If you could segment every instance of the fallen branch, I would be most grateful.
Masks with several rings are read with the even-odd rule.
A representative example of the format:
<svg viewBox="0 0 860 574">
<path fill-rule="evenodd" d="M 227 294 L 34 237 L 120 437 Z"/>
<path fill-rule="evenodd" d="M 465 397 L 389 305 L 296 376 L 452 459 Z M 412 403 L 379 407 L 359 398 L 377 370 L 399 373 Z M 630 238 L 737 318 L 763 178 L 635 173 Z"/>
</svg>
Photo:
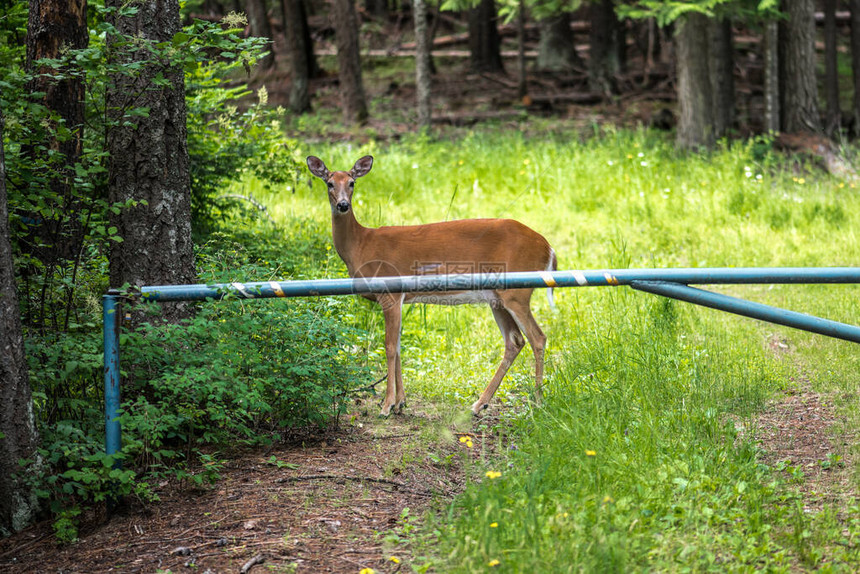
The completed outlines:
<svg viewBox="0 0 860 574">
<path fill-rule="evenodd" d="M 241 567 L 240 572 L 242 574 L 247 574 L 254 566 L 265 562 L 265 558 L 263 554 L 258 554 L 252 558 Z"/>
<path fill-rule="evenodd" d="M 37 538 L 26 543 L 22 545 L 11 549 L 1 554 L 0 553 L 0 558 L 5 558 L 10 555 L 20 552 L 36 544 L 48 536 L 47 534 L 43 534 Z"/>
<path fill-rule="evenodd" d="M 573 92 L 568 93 L 541 95 L 536 95 L 530 96 L 531 105 L 552 105 L 565 103 L 586 104 L 594 104 L 602 102 L 604 98 L 601 94 L 593 92 Z"/>
<path fill-rule="evenodd" d="M 516 119 L 525 116 L 524 112 L 520 110 L 502 110 L 498 111 L 478 112 L 464 115 L 453 115 L 437 116 L 432 118 L 432 123 L 443 124 L 447 124 L 455 126 L 466 126 L 473 125 L 482 121 L 493 120 Z"/>
<path fill-rule="evenodd" d="M 376 49 L 362 50 L 361 57 L 400 57 L 415 58 L 415 52 L 411 50 L 404 51 L 404 50 L 394 48 L 390 49 Z M 430 54 L 434 57 L 465 58 L 471 57 L 471 53 L 467 50 L 433 50 Z M 315 54 L 319 56 L 335 56 L 338 54 L 334 48 L 315 50 Z M 508 50 L 500 52 L 503 58 L 514 58 L 518 57 L 518 52 L 514 50 Z M 525 52 L 525 58 L 534 59 L 537 57 L 537 51 L 533 50 L 529 50 Z"/>
</svg>

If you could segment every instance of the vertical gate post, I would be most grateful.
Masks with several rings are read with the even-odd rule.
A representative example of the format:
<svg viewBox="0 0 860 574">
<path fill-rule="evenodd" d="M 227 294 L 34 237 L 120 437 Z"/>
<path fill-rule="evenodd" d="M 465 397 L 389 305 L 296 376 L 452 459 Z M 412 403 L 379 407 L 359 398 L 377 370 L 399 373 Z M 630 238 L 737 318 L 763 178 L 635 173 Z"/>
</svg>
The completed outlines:
<svg viewBox="0 0 860 574">
<path fill-rule="evenodd" d="M 104 371 L 105 383 L 105 425 L 106 433 L 105 442 L 106 454 L 110 456 L 119 452 L 121 448 L 121 423 L 117 420 L 120 403 L 119 341 L 120 329 L 120 295 L 118 291 L 112 290 L 103 296 L 103 300 Z M 117 460 L 113 466 L 118 467 L 122 464 Z"/>
</svg>

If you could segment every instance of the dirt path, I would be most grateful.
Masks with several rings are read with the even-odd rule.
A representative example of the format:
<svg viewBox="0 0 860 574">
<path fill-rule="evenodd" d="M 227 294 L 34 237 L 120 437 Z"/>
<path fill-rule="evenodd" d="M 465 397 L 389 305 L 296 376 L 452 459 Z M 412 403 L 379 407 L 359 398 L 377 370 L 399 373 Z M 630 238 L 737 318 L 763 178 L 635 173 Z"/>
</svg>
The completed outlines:
<svg viewBox="0 0 860 574">
<path fill-rule="evenodd" d="M 801 366 L 796 366 L 797 374 L 792 379 L 793 385 L 777 398 L 755 420 L 755 432 L 761 446 L 763 462 L 773 467 L 779 468 L 793 479 L 804 496 L 805 503 L 804 507 L 807 512 L 818 512 L 828 504 L 840 506 L 856 495 L 851 484 L 851 463 L 849 445 L 854 442 L 851 437 L 833 434 L 833 428 L 840 428 L 834 410 L 823 397 L 813 390 L 808 377 Z M 789 343 L 783 340 L 772 339 L 769 344 L 770 350 L 782 360 L 797 362 Z"/>
<path fill-rule="evenodd" d="M 78 543 L 59 547 L 53 539 L 50 522 L 42 523 L 0 543 L 0 572 L 59 572 L 66 573 L 192 571 L 202 573 L 239 572 L 256 558 L 259 564 L 245 570 L 285 572 L 357 572 L 370 567 L 378 573 L 399 571 L 410 561 L 408 548 L 397 545 L 397 537 L 432 504 L 448 501 L 463 488 L 462 458 L 464 445 L 439 421 L 418 409 L 382 421 L 369 414 L 340 430 L 324 433 L 302 443 L 230 457 L 214 489 L 192 491 L 167 483 L 156 488 L 161 500 L 147 508 L 137 505 L 105 522 L 104 517 L 90 516 L 83 522 Z"/>
</svg>

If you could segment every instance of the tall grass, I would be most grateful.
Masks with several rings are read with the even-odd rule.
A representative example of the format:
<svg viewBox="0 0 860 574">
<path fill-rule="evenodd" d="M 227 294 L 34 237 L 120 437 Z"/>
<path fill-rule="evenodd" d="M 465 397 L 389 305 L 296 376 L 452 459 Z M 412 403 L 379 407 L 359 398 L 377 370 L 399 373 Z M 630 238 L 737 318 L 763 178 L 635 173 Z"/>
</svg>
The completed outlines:
<svg viewBox="0 0 860 574">
<path fill-rule="evenodd" d="M 538 319 L 550 336 L 545 406 L 526 410 L 502 405 L 506 428 L 503 455 L 486 461 L 487 469 L 502 473 L 495 480 L 483 475 L 427 529 L 437 532 L 433 549 L 442 571 L 680 571 L 850 569 L 857 559 L 857 509 L 810 515 L 784 474 L 764 466 L 757 457 L 754 416 L 777 390 L 794 387 L 798 368 L 834 402 L 848 432 L 858 429 L 858 350 L 849 344 L 623 290 L 606 288 L 557 291 L 560 312 L 553 316 L 541 295 L 534 298 Z M 322 157 L 331 169 L 347 169 L 366 152 L 377 157 L 372 173 L 356 183 L 355 214 L 364 225 L 401 225 L 470 217 L 513 217 L 543 233 L 558 252 L 561 268 L 856 265 L 860 259 L 860 199 L 856 185 L 774 155 L 765 139 L 725 146 L 708 155 L 683 154 L 663 135 L 645 131 L 604 131 L 589 138 L 555 132 L 533 136 L 501 129 L 478 131 L 440 142 L 415 137 L 395 144 L 323 145 L 301 151 Z M 465 408 L 480 392 L 501 358 L 501 340 L 487 309 L 451 308 L 413 307 L 404 323 L 403 354 L 406 392 Z M 856 287 L 749 286 L 720 289 L 735 295 L 855 323 L 860 319 L 860 292 Z M 302 185 L 278 196 L 257 193 L 282 222 L 305 218 L 323 226 L 330 214 L 322 184 Z M 361 360 L 383 368 L 381 316 L 370 307 L 355 300 L 347 318 L 367 333 Z M 496 399 L 503 405 L 531 392 L 533 365 L 526 350 L 501 387 Z M 767 342 L 776 339 L 790 343 L 791 361 L 772 356 Z M 346 274 L 333 250 L 324 275 Z"/>
</svg>

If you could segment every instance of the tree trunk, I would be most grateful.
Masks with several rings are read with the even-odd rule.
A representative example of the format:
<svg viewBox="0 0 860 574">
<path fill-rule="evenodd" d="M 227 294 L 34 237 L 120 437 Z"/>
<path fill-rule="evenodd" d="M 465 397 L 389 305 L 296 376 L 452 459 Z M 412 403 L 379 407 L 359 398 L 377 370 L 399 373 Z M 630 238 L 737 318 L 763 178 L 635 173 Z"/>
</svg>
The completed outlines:
<svg viewBox="0 0 860 574">
<path fill-rule="evenodd" d="M 38 101 L 58 116 L 59 122 L 51 122 L 48 127 L 49 141 L 45 142 L 47 150 L 38 163 L 51 161 L 49 184 L 57 203 L 55 210 L 56 219 L 47 218 L 37 231 L 39 238 L 34 253 L 47 267 L 48 273 L 62 259 L 75 259 L 79 253 L 84 231 L 80 217 L 81 203 L 74 193 L 70 182 L 74 181 L 75 166 L 81 158 L 85 109 L 84 102 L 84 86 L 77 69 L 67 66 L 59 69 L 43 65 L 35 66 L 39 59 L 62 59 L 68 49 L 85 49 L 88 45 L 87 13 L 86 0 L 30 0 L 26 46 L 26 68 L 33 76 L 26 88 L 30 94 L 44 94 Z M 68 137 L 57 137 L 57 130 L 62 126 L 68 130 Z M 40 153 L 31 149 L 32 154 Z"/>
<path fill-rule="evenodd" d="M 777 22 L 771 20 L 764 23 L 764 97 L 765 109 L 764 128 L 766 132 L 779 132 L 781 123 L 780 101 L 781 103 L 779 75 L 780 68 L 779 59 L 778 40 L 779 26 Z"/>
<path fill-rule="evenodd" d="M 693 149 L 701 147 L 710 147 L 714 144 L 713 109 L 709 68 L 708 46 L 708 33 L 709 19 L 703 14 L 692 12 L 680 19 L 676 36 L 679 118 L 677 133 L 677 143 L 681 148 Z"/>
<path fill-rule="evenodd" d="M 555 72 L 585 69 L 585 65 L 576 53 L 574 43 L 574 35 L 570 25 L 570 13 L 562 12 L 557 15 L 540 22 L 540 37 L 538 46 L 537 65 L 538 70 Z"/>
<path fill-rule="evenodd" d="M 710 20 L 709 31 L 710 38 L 709 65 L 714 108 L 713 118 L 714 124 L 714 134 L 716 138 L 726 137 L 733 126 L 735 114 L 735 99 L 733 37 L 731 21 L 727 18 L 715 18 Z"/>
<path fill-rule="evenodd" d="M 839 131 L 841 120 L 841 114 L 839 98 L 839 89 L 837 55 L 837 35 L 836 18 L 837 0 L 824 0 L 824 7 L 825 77 L 826 109 L 827 118 L 826 123 L 826 133 L 831 136 Z"/>
<path fill-rule="evenodd" d="M 365 0 L 364 4 L 366 12 L 373 17 L 384 21 L 388 19 L 389 11 L 389 5 L 388 0 Z"/>
<path fill-rule="evenodd" d="M 518 43 L 517 62 L 517 66 L 518 86 L 517 91 L 518 97 L 522 100 L 528 92 L 526 66 L 525 47 L 525 23 L 526 17 L 524 0 L 519 0 L 517 18 L 517 39 Z"/>
<path fill-rule="evenodd" d="M 107 108 L 115 125 L 108 134 L 109 164 L 109 202 L 138 203 L 128 206 L 111 218 L 123 242 L 113 244 L 110 260 L 110 283 L 112 287 L 154 285 L 187 284 L 195 282 L 194 256 L 191 235 L 190 183 L 183 70 L 179 67 L 164 66 L 150 60 L 144 64 L 139 74 L 131 75 L 116 73 L 107 95 Z M 180 29 L 179 0 L 142 0 L 136 3 L 138 14 L 128 17 L 114 17 L 113 23 L 119 33 L 140 38 L 131 49 L 118 48 L 117 59 L 128 63 L 146 61 L 151 57 L 147 46 L 169 41 Z M 172 304 L 163 308 L 163 317 L 169 321 L 189 316 L 189 304 Z M 130 106 L 149 108 L 147 117 L 122 117 Z M 154 87 L 151 80 L 160 73 L 168 82 L 168 86 Z M 107 0 L 108 7 L 124 6 L 127 0 Z"/>
<path fill-rule="evenodd" d="M 273 36 L 271 25 L 268 17 L 265 0 L 246 0 L 246 10 L 248 18 L 251 35 L 255 37 L 265 38 L 269 40 L 267 48 L 269 52 L 266 56 L 259 61 L 260 70 L 271 70 L 274 66 L 275 60 L 272 40 Z"/>
<path fill-rule="evenodd" d="M 432 117 L 431 98 L 430 42 L 428 34 L 426 6 L 424 0 L 413 0 L 414 27 L 416 39 L 416 81 L 418 120 L 419 127 L 426 130 L 430 130 Z"/>
<path fill-rule="evenodd" d="M 319 68 L 314 54 L 312 41 L 302 0 L 282 0 L 282 8 L 285 20 L 285 26 L 286 44 L 290 53 L 291 71 L 291 86 L 289 104 L 290 110 L 297 114 L 311 110 L 309 89 L 310 79 L 319 75 Z"/>
<path fill-rule="evenodd" d="M 780 34 L 779 39 L 785 49 L 783 61 L 785 74 L 784 81 L 784 131 L 791 133 L 802 132 L 818 133 L 822 131 L 819 109 L 816 77 L 815 30 L 814 12 L 815 8 L 815 0 L 784 0 L 783 9 L 787 15 L 785 22 L 786 34 Z"/>
<path fill-rule="evenodd" d="M 613 0 L 599 0 L 589 6 L 589 13 L 591 25 L 590 36 L 590 54 L 588 70 L 589 74 L 589 90 L 608 96 L 618 93 L 615 75 L 619 68 L 618 55 L 616 51 L 619 22 L 614 9 Z"/>
<path fill-rule="evenodd" d="M 341 99 L 345 121 L 352 123 L 362 123 L 368 118 L 368 113 L 362 79 L 358 32 L 358 22 L 354 7 L 353 0 L 334 0 L 335 30 Z"/>
<path fill-rule="evenodd" d="M 24 344 L 13 268 L 6 186 L 6 174 L 3 144 L 4 118 L 0 109 L 0 437 L 0 485 L 0 538 L 21 530 L 30 523 L 37 509 L 37 500 L 21 476 L 24 470 L 18 463 L 22 459 L 37 460 L 38 437 L 33 413 L 31 392 L 24 352 Z"/>
<path fill-rule="evenodd" d="M 617 66 L 616 73 L 621 74 L 627 73 L 628 68 L 627 61 L 628 55 L 627 51 L 628 29 L 628 20 L 619 19 L 616 12 L 615 16 L 617 21 L 615 38 L 614 36 L 615 44 L 614 51 L 617 57 Z"/>
<path fill-rule="evenodd" d="M 850 0 L 851 20 L 851 54 L 854 92 L 853 97 L 853 128 L 855 134 L 860 134 L 860 0 Z"/>
<path fill-rule="evenodd" d="M 430 55 L 430 72 L 434 77 L 437 73 L 437 68 L 432 53 L 433 46 L 440 21 L 440 9 L 438 4 L 432 3 L 430 4 L 434 6 L 431 15 L 432 17 L 430 27 L 428 34 L 428 39 Z"/>
<path fill-rule="evenodd" d="M 471 58 L 470 62 L 472 71 L 478 73 L 486 72 L 495 73 L 503 73 L 504 69 L 500 50 L 501 40 L 497 27 L 497 20 L 495 4 L 494 0 L 480 0 L 479 4 L 469 11 L 468 21 L 469 25 L 469 46 Z"/>
</svg>

